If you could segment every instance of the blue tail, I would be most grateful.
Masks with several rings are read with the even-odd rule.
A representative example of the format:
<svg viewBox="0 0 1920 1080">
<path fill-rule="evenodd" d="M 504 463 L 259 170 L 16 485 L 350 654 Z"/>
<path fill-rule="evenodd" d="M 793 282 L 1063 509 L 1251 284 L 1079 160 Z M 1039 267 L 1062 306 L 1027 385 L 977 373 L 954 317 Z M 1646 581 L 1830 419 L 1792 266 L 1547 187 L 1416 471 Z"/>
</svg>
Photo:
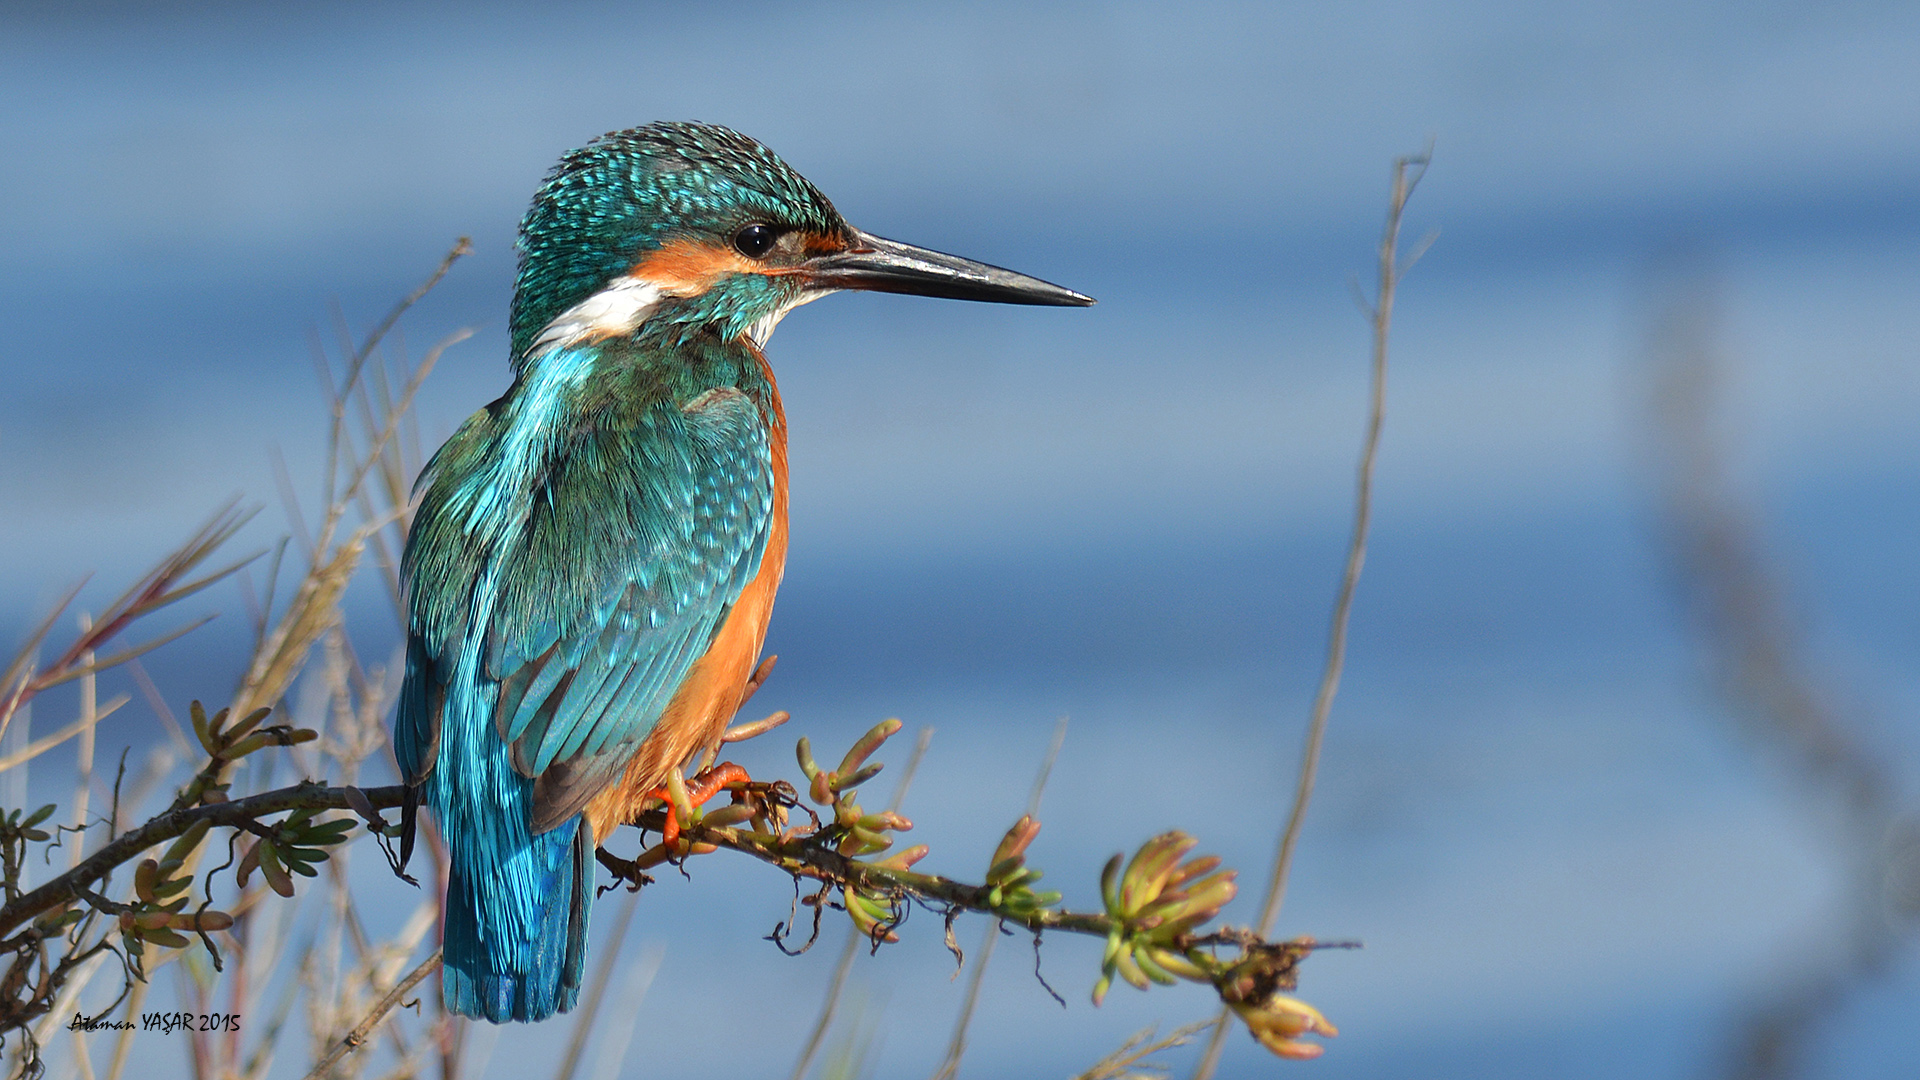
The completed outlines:
<svg viewBox="0 0 1920 1080">
<path fill-rule="evenodd" d="M 450 1012 L 496 1022 L 541 1020 L 574 1007 L 582 980 L 593 875 L 593 831 L 580 816 L 537 836 L 530 831 L 534 781 L 516 771 L 492 724 L 499 683 L 473 674 L 478 659 L 464 656 L 445 689 L 436 738 L 395 740 L 404 776 L 424 775 L 424 795 L 447 841 L 451 865 L 444 910 L 442 998 Z M 428 691 L 403 694 L 396 734 L 416 734 L 415 716 L 427 714 Z M 426 682 L 410 656 L 408 687 Z M 426 752 L 435 755 L 430 770 L 421 768 Z"/>
<path fill-rule="evenodd" d="M 579 818 L 532 839 L 526 860 L 512 860 L 499 869 L 516 880 L 473 873 L 456 862 L 449 883 L 445 912 L 443 998 L 449 1011 L 494 1022 L 542 1020 L 576 1005 L 581 982 L 589 918 L 588 890 L 592 884 L 590 831 Z M 490 921 L 487 912 L 504 901 L 523 904 L 531 918 L 511 918 L 503 925 Z"/>
</svg>

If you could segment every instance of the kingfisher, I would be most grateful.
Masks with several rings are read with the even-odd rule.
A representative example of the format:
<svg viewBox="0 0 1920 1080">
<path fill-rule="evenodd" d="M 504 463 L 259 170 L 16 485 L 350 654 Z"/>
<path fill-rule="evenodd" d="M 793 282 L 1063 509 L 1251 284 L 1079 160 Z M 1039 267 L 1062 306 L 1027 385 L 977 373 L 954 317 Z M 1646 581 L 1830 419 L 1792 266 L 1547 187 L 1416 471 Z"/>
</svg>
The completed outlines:
<svg viewBox="0 0 1920 1080">
<path fill-rule="evenodd" d="M 851 226 L 812 184 L 759 142 L 721 126 L 676 121 L 609 133 L 564 156 L 541 184 L 519 229 L 519 265 L 509 321 L 512 385 L 464 422 L 423 468 L 403 562 L 408 618 L 405 674 L 393 731 L 397 764 L 406 785 L 401 862 L 410 857 L 419 806 L 433 813 L 450 853 L 443 923 L 443 999 L 451 1012 L 496 1022 L 542 1020 L 575 1005 L 582 979 L 596 847 L 655 798 L 668 775 L 713 745 L 742 703 L 758 662 L 787 551 L 787 437 L 783 405 L 763 347 L 791 309 L 846 288 L 1014 304 L 1090 306 L 1092 298 L 1020 273 L 875 236 Z"/>
</svg>

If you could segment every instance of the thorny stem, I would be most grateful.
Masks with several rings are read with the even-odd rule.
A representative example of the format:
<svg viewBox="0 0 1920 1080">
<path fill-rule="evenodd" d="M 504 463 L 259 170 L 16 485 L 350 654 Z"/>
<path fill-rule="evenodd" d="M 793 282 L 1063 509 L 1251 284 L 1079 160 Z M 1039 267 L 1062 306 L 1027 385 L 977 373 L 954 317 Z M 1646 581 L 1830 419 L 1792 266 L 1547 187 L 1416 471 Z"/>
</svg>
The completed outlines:
<svg viewBox="0 0 1920 1080">
<path fill-rule="evenodd" d="M 1326 663 L 1312 709 L 1295 796 L 1278 846 L 1256 930 L 1262 937 L 1269 933 L 1284 900 L 1292 861 L 1315 783 L 1326 727 L 1342 675 L 1352 603 L 1364 563 L 1371 516 L 1373 476 L 1384 419 L 1388 350 L 1393 306 L 1398 280 L 1425 247 L 1424 243 L 1404 266 L 1398 256 L 1398 239 L 1406 204 L 1431 160 L 1431 146 L 1422 154 L 1395 159 L 1387 218 L 1378 253 L 1378 294 L 1369 312 L 1372 329 L 1372 346 L 1369 415 L 1357 474 L 1354 519 L 1351 540 L 1329 630 Z M 1216 1068 L 1229 1026 L 1229 1010 L 1223 1008 L 1216 1018 L 1208 1043 L 1193 1074 L 1193 1080 L 1208 1080 Z"/>
</svg>

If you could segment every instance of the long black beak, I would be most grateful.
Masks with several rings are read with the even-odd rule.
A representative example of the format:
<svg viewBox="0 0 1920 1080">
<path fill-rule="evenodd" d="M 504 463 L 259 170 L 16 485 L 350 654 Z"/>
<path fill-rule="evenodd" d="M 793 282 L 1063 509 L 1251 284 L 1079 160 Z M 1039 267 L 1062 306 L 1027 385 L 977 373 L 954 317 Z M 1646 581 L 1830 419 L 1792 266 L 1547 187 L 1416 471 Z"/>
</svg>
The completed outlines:
<svg viewBox="0 0 1920 1080">
<path fill-rule="evenodd" d="M 1077 292 L 1017 272 L 852 230 L 852 245 L 846 250 L 818 257 L 806 265 L 812 282 L 824 288 L 866 290 L 976 301 L 1053 306 L 1090 306 L 1096 301 Z"/>
</svg>

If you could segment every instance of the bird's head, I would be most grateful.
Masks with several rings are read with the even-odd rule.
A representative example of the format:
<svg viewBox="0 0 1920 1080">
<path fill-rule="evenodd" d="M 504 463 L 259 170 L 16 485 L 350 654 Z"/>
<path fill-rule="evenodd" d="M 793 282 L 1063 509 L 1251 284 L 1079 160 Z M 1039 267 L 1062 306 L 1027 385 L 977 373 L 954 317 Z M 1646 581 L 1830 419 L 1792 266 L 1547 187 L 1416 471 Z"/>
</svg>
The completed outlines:
<svg viewBox="0 0 1920 1080">
<path fill-rule="evenodd" d="M 729 339 L 746 335 L 762 343 L 786 310 L 837 289 L 860 289 L 1008 303 L 1083 306 L 1094 302 L 1088 297 L 1012 271 L 880 238 L 850 226 L 813 185 L 760 143 L 723 127 L 693 123 L 658 123 L 606 135 L 562 158 L 536 195 L 520 229 L 521 259 L 511 320 L 513 355 L 518 363 L 555 346 L 633 333 L 649 322 L 715 330 Z"/>
</svg>

